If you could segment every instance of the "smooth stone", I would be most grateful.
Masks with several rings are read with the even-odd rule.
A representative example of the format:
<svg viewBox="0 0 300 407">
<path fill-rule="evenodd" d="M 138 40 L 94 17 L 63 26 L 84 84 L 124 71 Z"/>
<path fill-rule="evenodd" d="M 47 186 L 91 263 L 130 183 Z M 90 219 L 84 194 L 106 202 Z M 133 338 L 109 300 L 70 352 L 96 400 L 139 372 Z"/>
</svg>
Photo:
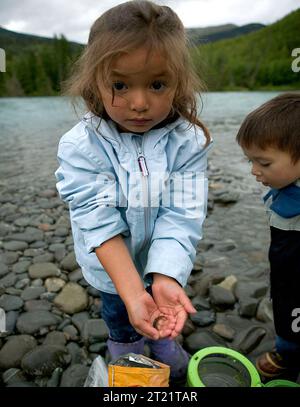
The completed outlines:
<svg viewBox="0 0 300 407">
<path fill-rule="evenodd" d="M 84 365 L 78 364 L 73 364 L 66 369 L 62 375 L 60 387 L 83 387 L 84 383 L 89 372 L 89 367 Z"/>
<path fill-rule="evenodd" d="M 80 281 L 83 277 L 83 276 L 82 272 L 80 268 L 77 269 L 73 271 L 68 274 L 68 277 L 71 282 L 76 282 Z"/>
<path fill-rule="evenodd" d="M 54 234 L 55 236 L 64 237 L 68 236 L 69 232 L 69 229 L 64 227 L 59 227 L 55 230 Z"/>
<path fill-rule="evenodd" d="M 95 298 L 100 298 L 100 291 L 95 288 L 91 286 L 89 288 L 88 286 L 87 293 L 90 295 Z"/>
<path fill-rule="evenodd" d="M 54 257 L 57 262 L 61 262 L 66 256 L 67 254 L 67 250 L 64 248 L 60 248 L 56 249 L 54 253 Z"/>
<path fill-rule="evenodd" d="M 53 278 L 47 278 L 45 282 L 45 286 L 48 292 L 55 292 L 53 293 L 59 292 L 65 285 L 67 283 L 63 280 L 59 278 L 51 277 Z"/>
<path fill-rule="evenodd" d="M 218 335 L 228 341 L 232 341 L 234 338 L 235 334 L 235 330 L 224 324 L 215 324 L 212 329 L 214 333 Z"/>
<path fill-rule="evenodd" d="M 14 222 L 15 225 L 18 226 L 23 227 L 27 227 L 30 223 L 31 219 L 27 217 L 19 217 L 21 218 L 17 218 Z"/>
<path fill-rule="evenodd" d="M 66 344 L 66 337 L 64 333 L 63 332 L 55 331 L 51 331 L 53 332 L 48 333 L 43 343 L 43 345 L 53 345 L 60 346 L 64 347 Z"/>
<path fill-rule="evenodd" d="M 35 310 L 37 311 L 25 312 L 20 315 L 17 321 L 17 328 L 20 333 L 31 334 L 37 333 L 41 328 L 45 327 L 56 326 L 60 321 L 58 317 L 47 311 L 43 311 Z"/>
<path fill-rule="evenodd" d="M 34 300 L 40 298 L 40 295 L 46 291 L 44 287 L 28 287 L 22 292 L 21 297 L 24 301 Z"/>
<path fill-rule="evenodd" d="M 44 248 L 48 247 L 47 246 L 46 242 L 42 241 L 36 241 L 30 244 L 30 248 L 37 249 Z"/>
<path fill-rule="evenodd" d="M 260 302 L 258 306 L 256 315 L 256 319 L 263 322 L 273 322 L 274 319 L 273 314 L 273 309 L 271 300 L 267 297 L 264 297 Z"/>
<path fill-rule="evenodd" d="M 42 287 L 44 284 L 43 279 L 39 278 L 32 280 L 31 286 L 34 287 Z"/>
<path fill-rule="evenodd" d="M 226 190 L 222 191 L 218 191 L 218 193 L 217 194 L 214 190 L 214 196 L 215 194 L 214 201 L 215 203 L 228 204 L 234 203 L 238 202 L 240 198 L 240 194 L 237 192 L 229 190 Z"/>
<path fill-rule="evenodd" d="M 240 300 L 239 303 L 239 315 L 243 317 L 251 318 L 255 316 L 256 315 L 256 311 L 258 306 L 259 300 L 254 298 L 249 297 L 245 297 L 245 298 Z"/>
<path fill-rule="evenodd" d="M 47 387 L 59 387 L 60 381 L 63 373 L 63 369 L 59 367 L 55 369 L 54 370 L 51 376 L 51 377 L 47 382 Z"/>
<path fill-rule="evenodd" d="M 222 307 L 230 307 L 234 305 L 236 301 L 236 300 L 232 292 L 226 289 L 216 285 L 217 286 L 214 286 L 210 287 L 209 291 L 210 299 L 211 304 Z"/>
<path fill-rule="evenodd" d="M 75 253 L 73 252 L 71 252 L 63 259 L 61 263 L 61 267 L 65 270 L 72 271 L 76 270 L 78 267 L 78 265 L 75 257 Z"/>
<path fill-rule="evenodd" d="M 3 246 L 5 250 L 11 251 L 15 251 L 24 250 L 28 248 L 28 243 L 20 241 L 10 241 L 6 243 L 5 242 Z"/>
<path fill-rule="evenodd" d="M 13 265 L 11 270 L 17 274 L 21 274 L 28 271 L 28 269 L 31 263 L 30 261 L 19 261 L 19 262 Z"/>
<path fill-rule="evenodd" d="M 1 257 L 0 260 L 0 277 L 2 277 L 6 275 L 9 271 L 9 269 L 7 265 L 1 262 Z"/>
<path fill-rule="evenodd" d="M 227 277 L 220 283 L 217 285 L 232 292 L 233 293 L 234 293 L 234 289 L 238 281 L 238 280 L 235 275 L 231 275 Z"/>
<path fill-rule="evenodd" d="M 78 332 L 76 328 L 72 325 L 68 325 L 64 327 L 63 328 L 63 332 L 67 335 L 68 339 L 68 340 L 77 341 L 79 339 L 78 334 Z"/>
<path fill-rule="evenodd" d="M 6 314 L 6 329 L 9 334 L 14 333 L 16 326 L 17 320 L 19 316 L 19 312 L 17 311 L 8 311 Z"/>
<path fill-rule="evenodd" d="M 11 265 L 17 262 L 19 258 L 19 254 L 15 252 L 7 252 L 0 255 L 0 263 L 2 263 L 2 262 L 6 265 Z"/>
<path fill-rule="evenodd" d="M 103 319 L 88 319 L 84 324 L 82 332 L 82 339 L 86 342 L 93 343 L 106 340 L 108 338 L 109 332 L 109 331 L 106 324 Z"/>
<path fill-rule="evenodd" d="M 89 320 L 90 318 L 90 317 L 88 312 L 80 312 L 75 314 L 74 314 L 71 319 L 71 320 L 74 325 L 82 335 L 83 333 L 83 329 L 85 322 Z"/>
<path fill-rule="evenodd" d="M 25 311 L 31 312 L 32 311 L 39 311 L 37 310 L 44 311 L 50 311 L 52 307 L 52 304 L 49 302 L 45 300 L 28 300 L 30 301 L 26 301 L 24 307 Z"/>
<path fill-rule="evenodd" d="M 96 343 L 89 346 L 89 352 L 93 353 L 102 354 L 107 348 L 107 344 L 104 342 L 100 343 Z"/>
<path fill-rule="evenodd" d="M 200 295 L 196 295 L 192 300 L 192 303 L 196 310 L 199 311 L 206 310 L 210 310 L 210 308 L 211 308 L 209 303 L 205 298 Z"/>
<path fill-rule="evenodd" d="M 23 358 L 21 362 L 21 366 L 25 373 L 30 375 L 39 376 L 48 376 L 52 374 L 54 370 L 58 367 L 65 367 L 69 363 L 71 358 L 66 348 L 60 346 L 50 345 L 41 345 L 26 354 Z"/>
<path fill-rule="evenodd" d="M 34 248 L 29 248 L 24 251 L 24 256 L 29 257 L 36 257 L 44 254 L 45 253 L 43 249 L 39 248 L 38 249 Z"/>
<path fill-rule="evenodd" d="M 39 255 L 33 258 L 33 262 L 34 264 L 39 263 L 51 263 L 54 259 L 54 257 L 52 253 L 44 253 L 46 254 Z"/>
<path fill-rule="evenodd" d="M 22 293 L 22 289 L 18 289 L 14 287 L 8 287 L 7 289 L 6 287 L 5 293 L 9 295 L 18 296 L 20 296 Z"/>
<path fill-rule="evenodd" d="M 46 198 L 52 198 L 57 196 L 57 191 L 53 189 L 48 189 L 41 191 L 39 194 L 39 196 Z"/>
<path fill-rule="evenodd" d="M 66 347 L 68 349 L 70 356 L 71 354 L 72 359 L 71 363 L 72 365 L 77 364 L 87 364 L 89 359 L 89 355 L 88 355 L 85 347 L 80 347 L 77 343 L 73 342 L 69 342 Z"/>
<path fill-rule="evenodd" d="M 198 311 L 197 313 L 193 314 L 190 315 L 190 318 L 193 323 L 198 326 L 202 327 L 210 325 L 215 322 L 216 318 L 216 316 L 214 312 L 212 311 Z"/>
<path fill-rule="evenodd" d="M 193 287 L 196 293 L 204 297 L 209 293 L 209 289 L 213 284 L 217 284 L 224 280 L 224 274 L 221 272 L 217 271 L 213 272 L 214 271 L 210 272 L 204 272 L 198 281 L 196 281 L 193 285 Z"/>
<path fill-rule="evenodd" d="M 0 286 L 5 287 L 3 288 L 12 287 L 16 284 L 17 280 L 17 277 L 15 273 L 11 272 L 0 279 Z"/>
<path fill-rule="evenodd" d="M 242 299 L 246 297 L 260 298 L 264 296 L 265 296 L 268 290 L 268 284 L 264 282 L 241 282 L 239 281 L 236 286 L 235 289 L 235 294 L 238 299 Z"/>
<path fill-rule="evenodd" d="M 56 277 L 60 275 L 60 271 L 57 267 L 57 266 L 52 263 L 46 263 L 40 263 L 34 264 L 29 267 L 29 274 L 31 278 L 36 279 L 34 278 L 39 278 Z"/>
<path fill-rule="evenodd" d="M 65 245 L 61 243 L 54 243 L 52 244 L 48 247 L 48 249 L 49 251 L 54 253 L 55 251 L 59 249 L 64 249 L 65 251 Z"/>
<path fill-rule="evenodd" d="M 30 283 L 30 279 L 28 278 L 24 278 L 18 281 L 17 282 L 15 286 L 16 289 L 23 289 L 29 285 Z"/>
<path fill-rule="evenodd" d="M 204 331 L 200 332 L 197 332 L 193 333 L 185 339 L 184 344 L 185 344 L 185 348 L 192 354 L 193 354 L 202 349 L 207 347 L 216 346 L 220 346 L 227 347 L 226 342 L 220 337 L 212 332 Z"/>
<path fill-rule="evenodd" d="M 5 344 L 0 351 L 0 368 L 3 369 L 16 368 L 20 366 L 22 358 L 30 351 L 36 347 L 37 343 L 35 339 L 31 336 L 27 335 L 18 335 L 16 336 L 12 336 Z"/>
<path fill-rule="evenodd" d="M 24 302 L 20 297 L 12 295 L 3 294 L 0 298 L 0 308 L 2 308 L 6 311 L 18 310 L 19 309 L 23 307 Z"/>
<path fill-rule="evenodd" d="M 233 343 L 233 347 L 237 350 L 244 354 L 247 354 L 257 347 L 267 332 L 263 327 L 259 326 L 252 326 L 238 333 Z"/>
<path fill-rule="evenodd" d="M 9 238 L 11 240 L 26 241 L 24 242 L 31 243 L 38 240 L 43 240 L 44 235 L 42 231 L 36 228 L 31 227 L 27 227 L 24 233 L 16 233 L 11 235 L 6 238 Z"/>
<path fill-rule="evenodd" d="M 88 305 L 88 296 L 85 289 L 76 283 L 71 282 L 66 284 L 60 293 L 55 297 L 54 302 L 55 305 L 64 312 L 68 314 L 72 314 L 77 313 L 86 309 Z"/>
</svg>

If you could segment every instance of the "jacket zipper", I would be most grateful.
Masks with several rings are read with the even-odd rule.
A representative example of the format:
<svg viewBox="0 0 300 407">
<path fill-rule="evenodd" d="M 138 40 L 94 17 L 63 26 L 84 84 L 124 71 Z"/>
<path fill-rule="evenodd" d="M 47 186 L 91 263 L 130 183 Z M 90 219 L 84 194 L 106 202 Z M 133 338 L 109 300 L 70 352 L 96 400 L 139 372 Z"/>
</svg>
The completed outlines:
<svg viewBox="0 0 300 407">
<path fill-rule="evenodd" d="M 149 183 L 148 179 L 149 173 L 146 161 L 144 154 L 144 138 L 143 136 L 141 148 L 135 138 L 135 142 L 137 149 L 137 157 L 139 168 L 142 174 L 143 199 L 144 207 L 144 217 L 145 235 L 143 243 L 140 250 L 144 249 L 150 237 L 149 231 L 150 229 L 150 217 L 151 213 L 150 212 L 151 208 L 149 206 Z"/>
</svg>

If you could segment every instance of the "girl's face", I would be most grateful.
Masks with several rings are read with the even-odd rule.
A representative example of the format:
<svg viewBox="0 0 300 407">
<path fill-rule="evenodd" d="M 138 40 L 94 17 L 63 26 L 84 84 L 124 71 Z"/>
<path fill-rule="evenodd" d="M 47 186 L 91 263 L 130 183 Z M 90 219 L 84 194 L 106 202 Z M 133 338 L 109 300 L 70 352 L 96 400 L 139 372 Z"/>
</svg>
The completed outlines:
<svg viewBox="0 0 300 407">
<path fill-rule="evenodd" d="M 243 148 L 244 153 L 252 164 L 252 169 L 251 173 L 256 177 L 256 180 L 264 185 L 278 189 L 282 188 L 294 182 L 298 179 L 300 179 L 300 160 L 293 164 L 290 154 L 275 148 L 270 147 L 263 150 L 255 146 L 247 148 Z"/>
<path fill-rule="evenodd" d="M 99 87 L 104 107 L 109 117 L 118 124 L 121 130 L 127 132 L 141 133 L 146 132 L 166 119 L 170 113 L 176 89 L 176 84 L 175 79 L 170 72 L 166 59 L 159 51 L 149 53 L 147 47 L 136 50 L 116 58 L 111 67 L 111 76 L 109 85 L 101 83 Z"/>
</svg>

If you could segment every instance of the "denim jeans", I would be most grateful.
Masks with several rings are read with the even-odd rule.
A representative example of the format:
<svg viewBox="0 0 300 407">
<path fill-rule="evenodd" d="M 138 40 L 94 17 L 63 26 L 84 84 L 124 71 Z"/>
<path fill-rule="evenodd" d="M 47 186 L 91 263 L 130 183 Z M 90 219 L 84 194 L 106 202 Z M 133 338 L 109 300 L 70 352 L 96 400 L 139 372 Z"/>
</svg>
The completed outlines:
<svg viewBox="0 0 300 407">
<path fill-rule="evenodd" d="M 279 336 L 276 336 L 276 350 L 282 357 L 284 361 L 289 367 L 294 368 L 292 367 L 297 368 L 300 370 L 300 344 L 293 342 L 287 340 Z"/>
<path fill-rule="evenodd" d="M 115 294 L 106 293 L 101 291 L 100 293 L 102 301 L 102 306 L 101 315 L 107 326 L 109 330 L 109 335 L 110 339 L 116 342 L 123 343 L 128 343 L 135 342 L 142 338 L 142 335 L 135 331 L 135 330 L 130 323 L 125 305 L 119 295 Z M 146 289 L 150 294 L 152 293 L 150 285 Z"/>
</svg>

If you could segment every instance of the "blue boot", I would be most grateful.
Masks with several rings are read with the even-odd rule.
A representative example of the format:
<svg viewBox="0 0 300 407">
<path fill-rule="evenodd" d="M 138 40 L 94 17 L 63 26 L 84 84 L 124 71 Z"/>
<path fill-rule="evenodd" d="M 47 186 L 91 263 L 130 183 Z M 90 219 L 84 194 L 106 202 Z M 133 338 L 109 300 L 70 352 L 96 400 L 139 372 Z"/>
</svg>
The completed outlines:
<svg viewBox="0 0 300 407">
<path fill-rule="evenodd" d="M 110 339 L 107 340 L 107 344 L 110 355 L 112 360 L 115 360 L 122 355 L 124 355 L 128 353 L 143 354 L 144 354 L 145 337 L 144 339 L 142 336 L 142 338 L 135 342 L 129 343 L 122 343 L 116 342 Z"/>
<path fill-rule="evenodd" d="M 189 361 L 189 355 L 182 347 L 179 343 L 174 340 L 168 339 L 161 339 L 157 340 L 147 340 L 147 344 L 149 345 L 151 352 L 151 357 L 155 360 L 159 361 L 166 364 L 170 366 L 170 382 L 176 383 L 184 385 L 186 381 L 186 377 L 187 369 Z"/>
</svg>

